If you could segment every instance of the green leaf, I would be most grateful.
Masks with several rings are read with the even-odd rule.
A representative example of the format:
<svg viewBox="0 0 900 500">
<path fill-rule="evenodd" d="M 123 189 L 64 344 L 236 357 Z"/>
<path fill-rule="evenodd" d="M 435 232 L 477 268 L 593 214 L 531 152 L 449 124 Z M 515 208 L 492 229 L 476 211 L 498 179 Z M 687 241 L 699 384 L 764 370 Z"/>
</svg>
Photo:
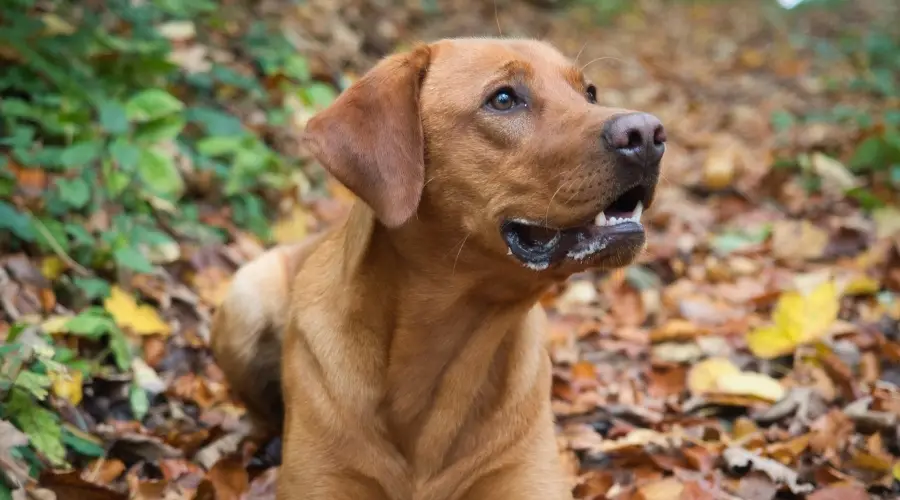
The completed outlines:
<svg viewBox="0 0 900 500">
<path fill-rule="evenodd" d="M 138 164 L 140 160 L 141 152 L 139 148 L 129 143 L 122 139 L 120 139 L 111 143 L 109 147 L 109 153 L 112 158 L 118 165 L 122 169 L 126 171 L 132 171 Z"/>
<path fill-rule="evenodd" d="M 883 158 L 884 141 L 879 137 L 870 137 L 864 141 L 858 146 L 849 162 L 849 166 L 855 170 L 859 171 L 866 170 L 879 170 L 880 164 Z"/>
<path fill-rule="evenodd" d="M 171 156 L 155 149 L 149 149 L 141 152 L 141 157 L 138 167 L 138 172 L 145 186 L 151 191 L 158 195 L 177 198 L 184 189 L 184 182 Z"/>
<path fill-rule="evenodd" d="M 100 308 L 93 307 L 83 311 L 66 323 L 66 328 L 71 334 L 78 335 L 93 339 L 99 339 L 104 335 L 116 329 L 114 321 Z"/>
<path fill-rule="evenodd" d="M 206 130 L 207 134 L 214 136 L 234 136 L 243 134 L 245 131 L 243 125 L 239 119 L 234 116 L 212 108 L 196 107 L 189 109 L 187 113 L 190 120 L 199 124 Z"/>
<path fill-rule="evenodd" d="M 67 446 L 74 450 L 82 456 L 93 457 L 100 457 L 105 455 L 105 451 L 102 440 L 92 435 L 83 432 L 67 424 L 62 427 L 62 442 Z"/>
<path fill-rule="evenodd" d="M 52 383 L 48 375 L 36 373 L 28 370 L 22 370 L 18 375 L 14 383 L 18 387 L 28 392 L 39 400 L 44 400 L 48 394 L 48 389 Z"/>
<path fill-rule="evenodd" d="M 310 80 L 310 70 L 307 61 L 304 57 L 297 55 L 292 55 L 287 58 L 284 67 L 284 72 L 286 76 L 305 82 Z"/>
<path fill-rule="evenodd" d="M 151 144 L 174 139 L 181 133 L 186 124 L 184 117 L 177 115 L 172 115 L 145 123 L 139 126 L 134 135 L 134 140 L 144 143 Z"/>
<path fill-rule="evenodd" d="M 103 298 L 109 295 L 110 291 L 110 286 L 106 281 L 98 278 L 73 277 L 74 285 L 79 288 L 85 296 L 85 299 L 92 302 L 97 299 Z"/>
<path fill-rule="evenodd" d="M 117 265 L 131 269 L 139 273 L 151 273 L 155 270 L 149 260 L 139 251 L 131 247 L 123 247 L 116 250 L 113 255 Z"/>
<path fill-rule="evenodd" d="M 45 217 L 31 219 L 35 229 L 36 241 L 43 250 L 52 251 L 57 247 L 67 252 L 69 251 L 69 240 L 63 223 L 58 220 Z"/>
<path fill-rule="evenodd" d="M 72 168 L 84 166 L 92 162 L 98 158 L 101 150 L 101 145 L 99 141 L 84 141 L 74 144 L 64 149 L 60 156 L 59 161 L 64 168 Z"/>
<path fill-rule="evenodd" d="M 65 449 L 61 440 L 61 430 L 58 418 L 54 413 L 37 404 L 28 393 L 14 388 L 6 406 L 6 413 L 10 415 L 21 431 L 28 436 L 33 447 L 54 465 L 60 466 L 65 464 Z"/>
<path fill-rule="evenodd" d="M 115 362 L 117 366 L 121 371 L 125 372 L 130 369 L 133 355 L 132 354 L 131 347 L 128 340 L 122 331 L 117 328 L 116 330 L 109 335 L 109 347 L 112 353 Z"/>
<path fill-rule="evenodd" d="M 333 102 L 337 95 L 333 87 L 322 83 L 316 82 L 311 84 L 303 90 L 302 95 L 305 101 L 314 108 L 319 109 L 323 109 Z"/>
<path fill-rule="evenodd" d="M 848 197 L 857 201 L 864 210 L 872 210 L 883 207 L 886 205 L 869 190 L 864 187 L 857 187 L 849 190 L 845 193 Z"/>
<path fill-rule="evenodd" d="M 719 255 L 724 256 L 751 246 L 760 244 L 766 240 L 771 232 L 771 226 L 767 225 L 763 225 L 755 228 L 749 228 L 745 230 L 736 230 L 726 231 L 711 238 L 710 245 L 714 251 Z"/>
<path fill-rule="evenodd" d="M 181 111 L 184 107 L 182 102 L 167 92 L 161 89 L 149 89 L 141 92 L 132 97 L 126 104 L 125 109 L 126 115 L 130 121 L 141 123 L 149 121 Z"/>
<path fill-rule="evenodd" d="M 21 240 L 28 241 L 34 241 L 35 235 L 30 215 L 21 213 L 13 206 L 0 199 L 0 230 L 8 230 Z"/>
<path fill-rule="evenodd" d="M 206 156 L 213 157 L 228 155 L 232 154 L 243 147 L 240 139 L 232 136 L 213 137 L 207 137 L 197 142 L 196 147 L 199 153 Z"/>
<path fill-rule="evenodd" d="M 117 102 L 104 100 L 98 106 L 98 112 L 100 125 L 109 133 L 114 134 L 121 134 L 127 132 L 129 124 L 126 109 Z"/>
<path fill-rule="evenodd" d="M 786 111 L 781 110 L 771 113 L 771 124 L 776 132 L 783 132 L 793 127 L 795 123 L 795 119 L 793 115 Z"/>
<path fill-rule="evenodd" d="M 147 414 L 149 410 L 150 404 L 149 398 L 146 391 L 136 385 L 131 385 L 129 393 L 129 400 L 131 408 L 136 420 L 141 421 Z"/>
<path fill-rule="evenodd" d="M 62 201 L 74 209 L 81 209 L 90 201 L 90 187 L 84 179 L 80 178 L 69 179 L 59 178 L 56 183 Z"/>
<path fill-rule="evenodd" d="M 12 491 L 6 485 L 4 481 L 0 481 L 0 500 L 13 500 Z"/>
</svg>

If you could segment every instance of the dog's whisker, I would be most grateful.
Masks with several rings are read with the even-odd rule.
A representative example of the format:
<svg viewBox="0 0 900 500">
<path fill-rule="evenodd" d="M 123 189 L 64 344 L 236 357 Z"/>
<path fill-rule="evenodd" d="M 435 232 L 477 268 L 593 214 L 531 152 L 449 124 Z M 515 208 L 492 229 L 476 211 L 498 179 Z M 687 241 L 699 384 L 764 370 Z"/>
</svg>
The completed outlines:
<svg viewBox="0 0 900 500">
<path fill-rule="evenodd" d="M 467 233 L 463 239 L 455 258 L 451 273 L 455 275 L 455 270 L 461 254 L 463 248 L 467 240 L 471 233 Z"/>
<path fill-rule="evenodd" d="M 544 225 L 548 225 L 549 215 L 554 199 L 559 192 L 566 186 L 571 179 L 571 172 L 569 172 L 567 178 L 560 182 L 558 187 L 553 194 L 550 199 L 547 206 L 544 217 Z"/>
<path fill-rule="evenodd" d="M 587 63 L 581 67 L 581 71 L 584 71 L 587 67 L 596 62 L 607 60 L 613 60 L 620 63 L 625 63 L 622 59 L 616 57 L 610 56 L 606 56 L 602 57 L 599 57 L 592 60 Z"/>
<path fill-rule="evenodd" d="M 498 32 L 501 38 L 503 34 L 499 18 L 497 2 L 497 0 L 493 0 L 493 3 L 495 20 L 498 30 Z"/>
<path fill-rule="evenodd" d="M 577 64 L 579 59 L 582 54 L 588 43 L 587 41 L 586 41 L 576 55 L 574 59 L 574 63 Z"/>
</svg>

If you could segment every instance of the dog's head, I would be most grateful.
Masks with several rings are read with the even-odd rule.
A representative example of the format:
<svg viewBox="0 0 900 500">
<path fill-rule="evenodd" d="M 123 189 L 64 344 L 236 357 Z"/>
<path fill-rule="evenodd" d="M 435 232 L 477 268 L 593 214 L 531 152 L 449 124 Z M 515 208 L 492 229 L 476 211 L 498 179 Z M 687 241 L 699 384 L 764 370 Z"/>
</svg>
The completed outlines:
<svg viewBox="0 0 900 500">
<path fill-rule="evenodd" d="M 597 102 L 595 89 L 576 65 L 546 43 L 530 40 L 449 39 L 386 58 L 338 97 L 335 103 L 312 119 L 307 126 L 306 142 L 323 166 L 368 204 L 382 224 L 390 228 L 431 227 L 443 234 L 452 233 L 474 251 L 552 274 L 569 274 L 589 268 L 614 268 L 629 264 L 642 249 L 646 238 L 639 216 L 652 203 L 666 138 L 660 120 L 649 114 L 605 107 Z"/>
</svg>

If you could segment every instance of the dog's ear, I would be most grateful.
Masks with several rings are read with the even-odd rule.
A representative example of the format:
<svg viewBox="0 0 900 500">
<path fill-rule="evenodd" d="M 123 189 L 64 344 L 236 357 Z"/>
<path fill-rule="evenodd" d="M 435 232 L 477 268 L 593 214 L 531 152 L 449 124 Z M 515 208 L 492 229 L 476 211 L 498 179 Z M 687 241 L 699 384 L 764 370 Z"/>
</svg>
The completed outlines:
<svg viewBox="0 0 900 500">
<path fill-rule="evenodd" d="M 327 108 L 312 118 L 307 124 L 303 141 L 325 169 L 373 209 L 376 216 L 385 226 L 394 227 L 402 225 L 416 212 L 424 185 L 424 142 L 419 103 L 421 83 L 430 61 L 430 49 L 423 45 L 409 52 L 390 56 L 384 59 L 346 90 Z"/>
</svg>

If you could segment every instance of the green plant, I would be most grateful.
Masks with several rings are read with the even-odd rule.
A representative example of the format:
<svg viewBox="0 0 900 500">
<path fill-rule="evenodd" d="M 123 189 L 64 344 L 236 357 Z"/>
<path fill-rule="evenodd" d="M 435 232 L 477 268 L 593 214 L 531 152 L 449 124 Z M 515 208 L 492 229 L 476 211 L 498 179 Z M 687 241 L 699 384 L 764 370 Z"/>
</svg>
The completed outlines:
<svg viewBox="0 0 900 500">
<path fill-rule="evenodd" d="M 29 318 L 16 322 L 0 350 L 5 369 L 0 373 L 0 418 L 10 420 L 31 438 L 31 447 L 15 448 L 37 468 L 42 464 L 60 465 L 73 456 L 103 454 L 90 439 L 59 419 L 47 394 L 52 378 L 76 371 L 84 379 L 110 372 L 130 374 L 135 348 L 106 310 L 92 305 L 109 296 L 111 283 L 135 274 L 152 273 L 177 258 L 180 244 L 226 241 L 232 222 L 267 240 L 270 200 L 293 188 L 305 165 L 283 152 L 270 136 L 271 130 L 288 125 L 298 107 L 322 107 L 336 96 L 330 85 L 314 81 L 304 58 L 281 35 L 262 20 L 235 25 L 217 2 L 170 0 L 86 2 L 10 0 L 0 16 L 0 210 L 0 252 L 19 251 L 57 263 L 51 269 L 54 294 L 80 313 L 53 332 Z M 149 404 L 147 393 L 134 384 L 129 393 L 132 413 L 141 420 Z M 79 351 L 56 346 L 48 333 L 62 333 L 78 338 Z M 237 48 L 243 60 L 221 62 L 207 52 Z M 187 38 L 193 54 L 207 54 L 199 59 L 184 59 Z M 212 210 L 225 212 L 224 217 L 203 216 Z"/>
</svg>

